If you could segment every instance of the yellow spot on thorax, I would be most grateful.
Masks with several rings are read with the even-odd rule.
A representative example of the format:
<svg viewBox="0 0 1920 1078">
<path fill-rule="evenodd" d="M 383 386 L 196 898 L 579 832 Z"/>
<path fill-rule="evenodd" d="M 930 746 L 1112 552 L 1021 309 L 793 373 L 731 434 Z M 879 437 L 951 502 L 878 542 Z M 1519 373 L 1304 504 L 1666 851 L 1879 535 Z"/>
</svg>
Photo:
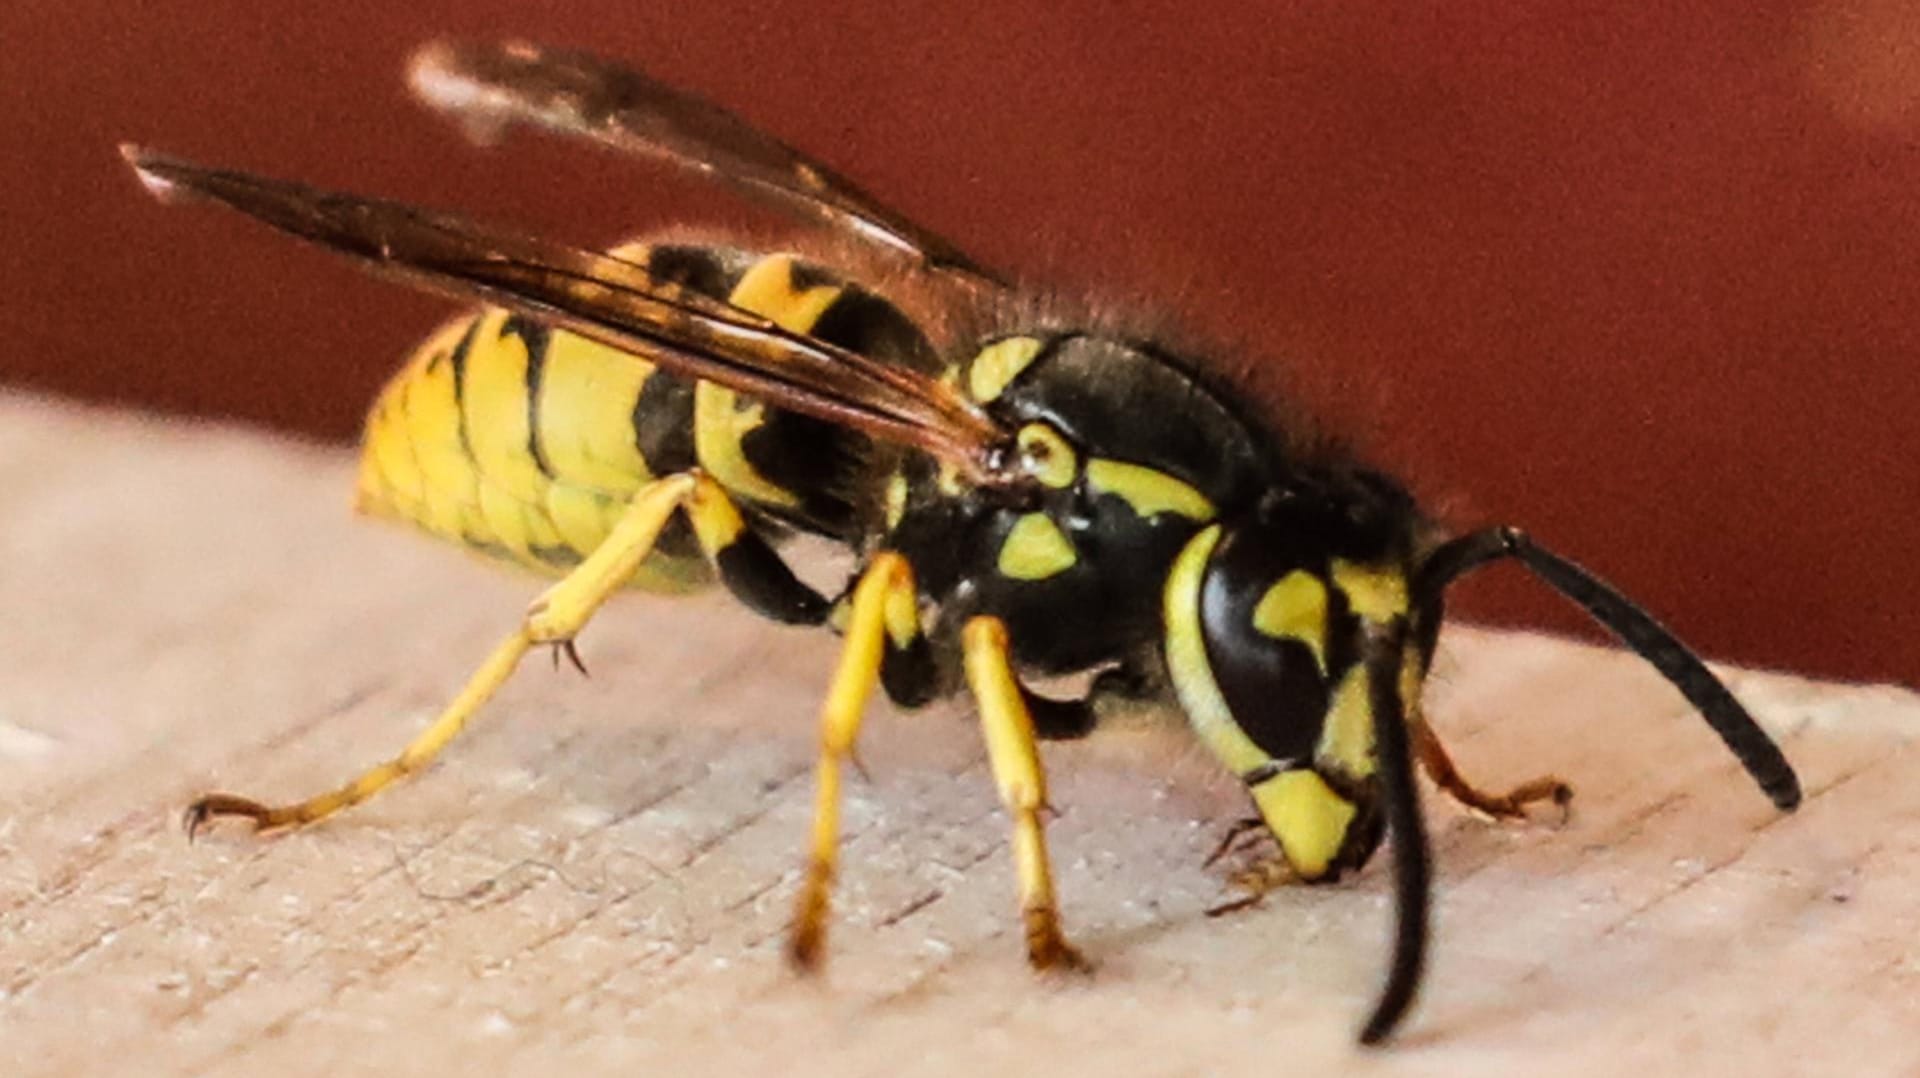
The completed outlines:
<svg viewBox="0 0 1920 1078">
<path fill-rule="evenodd" d="M 1077 554 L 1071 543 L 1051 518 L 1042 512 L 1024 514 L 1017 520 L 1000 547 L 997 565 L 1000 574 L 1013 579 L 1030 581 L 1048 578 L 1073 566 L 1077 560 Z"/>
<path fill-rule="evenodd" d="M 1031 423 L 1021 428 L 1016 437 L 1024 464 L 1029 474 L 1046 486 L 1061 490 L 1071 485 L 1079 472 L 1077 455 L 1067 441 L 1056 431 L 1043 423 Z"/>
<path fill-rule="evenodd" d="M 1161 513 L 1170 512 L 1198 521 L 1212 520 L 1215 511 L 1210 501 L 1192 486 L 1159 470 L 1144 466 L 1105 458 L 1096 458 L 1089 461 L 1085 471 L 1089 488 L 1093 494 L 1111 494 L 1121 498 L 1143 519 Z"/>
<path fill-rule="evenodd" d="M 1254 608 L 1251 619 L 1254 628 L 1268 637 L 1298 641 L 1310 648 L 1321 671 L 1326 669 L 1325 650 L 1327 623 L 1328 595 L 1325 584 L 1315 575 L 1305 570 L 1296 569 L 1288 573 L 1266 591 Z"/>
<path fill-rule="evenodd" d="M 1015 336 L 997 341 L 981 349 L 974 357 L 968 368 L 968 388 L 973 400 L 983 403 L 996 399 L 1004 390 L 1035 358 L 1043 346 L 1043 341 L 1035 337 Z"/>
</svg>

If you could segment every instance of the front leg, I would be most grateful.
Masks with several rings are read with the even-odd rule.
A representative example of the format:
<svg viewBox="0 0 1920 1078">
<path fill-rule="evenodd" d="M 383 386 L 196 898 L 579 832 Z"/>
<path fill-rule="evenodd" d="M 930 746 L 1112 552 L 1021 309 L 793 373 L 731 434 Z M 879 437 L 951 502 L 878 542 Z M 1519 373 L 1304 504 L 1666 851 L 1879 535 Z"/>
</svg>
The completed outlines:
<svg viewBox="0 0 1920 1078">
<path fill-rule="evenodd" d="M 1518 784 L 1502 793 L 1481 790 L 1460 774 L 1443 744 L 1422 716 L 1415 713 L 1407 724 L 1414 750 L 1422 768 L 1437 786 L 1460 804 L 1494 819 L 1526 818 L 1528 805 L 1545 801 L 1559 807 L 1564 818 L 1569 811 L 1573 795 L 1572 787 L 1556 776 L 1545 775 Z"/>
</svg>

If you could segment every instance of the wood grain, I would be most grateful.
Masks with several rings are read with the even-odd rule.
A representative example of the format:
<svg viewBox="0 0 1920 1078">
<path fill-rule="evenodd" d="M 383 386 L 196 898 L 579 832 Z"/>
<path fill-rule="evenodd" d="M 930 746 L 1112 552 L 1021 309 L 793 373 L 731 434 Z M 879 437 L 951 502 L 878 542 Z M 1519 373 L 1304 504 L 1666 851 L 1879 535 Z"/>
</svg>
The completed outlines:
<svg viewBox="0 0 1920 1078">
<path fill-rule="evenodd" d="M 1630 655 L 1540 637 L 1450 629 L 1434 704 L 1463 768 L 1496 783 L 1556 770 L 1580 791 L 1570 822 L 1493 826 L 1430 800 L 1439 864 L 1438 945 L 1423 1001 L 1395 1050 L 1363 1054 L 1350 1041 L 1383 971 L 1388 909 L 1383 862 L 1337 887 L 1283 889 L 1252 912 L 1211 920 L 1202 911 L 1228 892 L 1199 862 L 1241 805 L 1175 732 L 1149 726 L 1046 749 L 1061 812 L 1052 829 L 1068 928 L 1100 968 L 1087 981 L 1034 979 L 1021 962 L 1004 825 L 966 709 L 953 705 L 899 718 L 879 709 L 862 752 L 873 778 L 850 791 L 845 864 L 824 980 L 794 979 L 778 951 L 810 807 L 814 708 L 834 653 L 831 637 L 767 626 L 717 597 L 616 602 L 581 640 L 591 679 L 531 664 L 439 766 L 327 826 L 266 841 L 226 828 L 189 847 L 177 810 L 206 787 L 273 796 L 307 794 L 393 751 L 452 690 L 537 589 L 534 583 L 344 512 L 351 463 L 340 451 L 0 396 L 0 973 L 0 1070 L 9 1075 L 594 1072 L 677 1074 L 1216 1073 L 1253 1066 L 1306 1074 L 1613 1074 L 1710 1066 L 1726 1072 L 1904 1074 L 1920 1070 L 1920 769 L 1914 694 L 1729 670 L 1731 685 L 1782 738 L 1810 793 L 1799 814 L 1777 816 L 1678 697 Z"/>
</svg>

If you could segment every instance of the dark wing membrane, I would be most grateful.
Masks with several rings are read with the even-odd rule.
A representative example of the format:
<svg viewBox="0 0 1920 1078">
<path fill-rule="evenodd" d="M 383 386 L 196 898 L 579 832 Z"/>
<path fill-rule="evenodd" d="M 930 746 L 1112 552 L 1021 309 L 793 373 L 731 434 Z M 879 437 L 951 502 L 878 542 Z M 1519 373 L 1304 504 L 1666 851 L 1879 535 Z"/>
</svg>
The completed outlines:
<svg viewBox="0 0 1920 1078">
<path fill-rule="evenodd" d="M 930 453 L 984 486 L 1009 483 L 1007 433 L 945 382 L 783 329 L 758 316 L 651 276 L 639 264 L 393 202 L 362 198 L 229 170 L 212 169 L 128 145 L 122 152 L 152 193 L 165 202 L 206 199 L 234 208 L 283 231 L 361 259 L 377 272 L 456 297 L 472 297 L 533 317 L 635 355 L 684 376 L 712 381 L 795 412 L 808 414 Z"/>
<path fill-rule="evenodd" d="M 1000 287 L 1003 283 L 950 244 L 876 201 L 849 180 L 712 103 L 659 82 L 641 72 L 587 54 L 544 49 L 526 42 L 435 42 L 414 55 L 409 82 L 421 100 L 464 121 L 476 138 L 490 138 L 515 123 L 525 123 L 714 177 L 799 216 L 820 222 L 932 270 L 958 275 L 973 284 Z"/>
</svg>

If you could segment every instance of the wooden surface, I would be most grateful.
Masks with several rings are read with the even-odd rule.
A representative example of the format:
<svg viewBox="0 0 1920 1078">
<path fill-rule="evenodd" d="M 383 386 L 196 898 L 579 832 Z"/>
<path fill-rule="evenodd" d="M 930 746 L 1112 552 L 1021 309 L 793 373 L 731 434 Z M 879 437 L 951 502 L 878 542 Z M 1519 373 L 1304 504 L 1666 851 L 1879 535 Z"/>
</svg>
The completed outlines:
<svg viewBox="0 0 1920 1078">
<path fill-rule="evenodd" d="M 1423 1001 L 1395 1050 L 1362 1054 L 1350 1040 L 1383 971 L 1388 909 L 1384 860 L 1338 887 L 1284 889 L 1251 913 L 1206 919 L 1224 884 L 1199 862 L 1240 806 L 1236 794 L 1168 730 L 1132 730 L 1047 750 L 1061 813 L 1052 830 L 1068 928 L 1100 968 L 1084 983 L 1033 979 L 1020 960 L 1003 821 L 964 707 L 897 717 L 878 706 L 863 753 L 873 779 L 850 790 L 845 865 L 823 982 L 790 977 L 778 951 L 810 807 L 814 708 L 834 651 L 831 637 L 766 626 L 717 598 L 616 602 L 581 640 L 592 679 L 531 665 L 442 763 L 417 780 L 319 829 L 265 841 L 226 828 L 189 847 L 177 827 L 179 806 L 208 786 L 272 796 L 312 792 L 393 751 L 458 683 L 537 589 L 531 582 L 346 513 L 350 461 L 338 452 L 0 397 L 0 949 L 0 1074 L 540 1073 L 755 1074 L 1360 1072 L 1385 1074 L 1914 1073 L 1920 1070 L 1920 768 L 1913 749 L 1920 704 L 1910 692 L 1729 671 L 1731 685 L 1782 738 L 1810 793 L 1798 815 L 1778 817 L 1673 692 L 1630 656 L 1541 638 L 1451 629 L 1433 703 L 1462 765 L 1491 783 L 1557 770 L 1580 791 L 1570 823 L 1492 826 L 1429 800 L 1439 859 L 1438 939 Z"/>
</svg>

